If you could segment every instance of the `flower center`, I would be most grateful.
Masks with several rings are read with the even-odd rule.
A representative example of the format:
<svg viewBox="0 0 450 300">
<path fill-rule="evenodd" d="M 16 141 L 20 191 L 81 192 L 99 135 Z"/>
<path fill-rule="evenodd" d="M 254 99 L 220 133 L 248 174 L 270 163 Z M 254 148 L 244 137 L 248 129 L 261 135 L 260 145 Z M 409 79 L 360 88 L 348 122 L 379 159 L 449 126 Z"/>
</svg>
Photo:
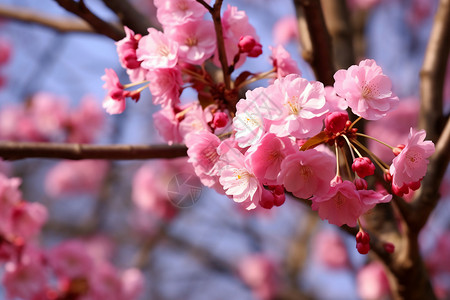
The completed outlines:
<svg viewBox="0 0 450 300">
<path fill-rule="evenodd" d="M 160 45 L 158 49 L 159 54 L 163 56 L 167 56 L 171 53 L 170 52 L 167 46 L 165 45 Z"/>
<path fill-rule="evenodd" d="M 335 204 L 337 209 L 341 209 L 344 205 L 346 201 L 346 199 L 339 191 L 336 196 L 334 198 Z"/>
</svg>

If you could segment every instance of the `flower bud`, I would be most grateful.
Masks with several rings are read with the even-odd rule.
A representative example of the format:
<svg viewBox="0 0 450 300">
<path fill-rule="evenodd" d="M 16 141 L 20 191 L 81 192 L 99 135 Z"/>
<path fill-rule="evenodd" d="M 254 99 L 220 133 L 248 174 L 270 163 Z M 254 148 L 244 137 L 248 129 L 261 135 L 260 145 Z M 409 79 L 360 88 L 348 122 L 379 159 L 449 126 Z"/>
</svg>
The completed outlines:
<svg viewBox="0 0 450 300">
<path fill-rule="evenodd" d="M 214 128 L 222 128 L 226 126 L 228 122 L 229 119 L 227 114 L 224 112 L 216 112 L 213 116 L 213 124 Z"/>
<path fill-rule="evenodd" d="M 357 190 L 367 190 L 368 185 L 366 180 L 361 178 L 355 178 L 354 183 Z"/>
<path fill-rule="evenodd" d="M 327 130 L 333 133 L 337 133 L 343 130 L 349 120 L 348 115 L 346 112 L 332 112 L 327 115 L 325 119 L 325 126 Z"/>
<path fill-rule="evenodd" d="M 369 243 L 370 241 L 370 237 L 368 233 L 360 230 L 357 234 L 356 237 L 357 244 L 358 243 Z"/>
<path fill-rule="evenodd" d="M 250 35 L 246 35 L 241 37 L 238 43 L 239 50 L 244 53 L 248 53 L 248 52 L 252 51 L 256 44 L 257 43 L 254 37 Z"/>
<path fill-rule="evenodd" d="M 405 147 L 405 145 L 404 144 L 400 144 L 398 145 L 392 150 L 395 156 L 399 155 L 401 152 Z"/>
<path fill-rule="evenodd" d="M 358 252 L 361 254 L 367 254 L 369 252 L 370 248 L 370 244 L 366 243 L 367 244 L 361 243 L 357 243 L 356 247 Z"/>
<path fill-rule="evenodd" d="M 389 253 L 393 253 L 395 249 L 395 248 L 394 244 L 388 242 L 383 244 L 383 249 L 384 247 L 385 251 Z"/>
<path fill-rule="evenodd" d="M 370 175 L 373 175 L 375 170 L 375 166 L 374 165 L 368 157 L 362 157 L 360 158 L 356 158 L 353 163 L 352 166 L 352 170 L 356 172 L 359 177 L 363 178 Z"/>
<path fill-rule="evenodd" d="M 249 53 L 248 51 L 248 56 L 251 57 L 257 57 L 261 55 L 262 53 L 262 45 L 259 43 L 257 43 Z"/>
<path fill-rule="evenodd" d="M 270 209 L 274 206 L 274 197 L 271 191 L 270 190 L 262 189 L 262 193 L 261 198 L 259 201 L 259 203 L 263 208 Z"/>
</svg>

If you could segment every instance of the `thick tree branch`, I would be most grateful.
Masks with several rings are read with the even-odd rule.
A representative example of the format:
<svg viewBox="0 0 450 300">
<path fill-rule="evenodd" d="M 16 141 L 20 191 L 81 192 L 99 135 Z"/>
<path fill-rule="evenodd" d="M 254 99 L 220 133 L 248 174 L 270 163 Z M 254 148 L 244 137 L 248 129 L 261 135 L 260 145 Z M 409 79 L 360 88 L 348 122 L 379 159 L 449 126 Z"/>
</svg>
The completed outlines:
<svg viewBox="0 0 450 300">
<path fill-rule="evenodd" d="M 441 0 L 436 14 L 431 34 L 426 51 L 422 68 L 420 75 L 421 79 L 420 94 L 421 92 L 421 112 L 419 118 L 419 126 L 427 131 L 427 138 L 436 143 L 444 124 L 443 111 L 443 90 L 447 63 L 450 51 L 450 0 Z"/>
<path fill-rule="evenodd" d="M 116 41 L 122 39 L 125 35 L 124 31 L 113 24 L 107 22 L 101 19 L 94 14 L 87 8 L 82 0 L 78 2 L 71 0 L 55 0 L 59 5 L 68 11 L 78 16 L 87 22 L 97 33 L 102 34 L 111 38 Z"/>
<path fill-rule="evenodd" d="M 12 6 L 0 4 L 0 17 L 2 17 L 26 23 L 33 23 L 42 26 L 50 28 L 60 32 L 72 32 L 95 33 L 89 25 L 85 22 L 81 20 L 73 18 L 69 18 L 57 17 L 46 14 L 40 13 L 33 10 L 20 7 L 16 6 Z"/>
<path fill-rule="evenodd" d="M 311 50 L 303 46 L 303 57 L 312 67 L 315 73 L 317 80 L 322 82 L 325 86 L 329 85 L 333 85 L 334 81 L 333 76 L 335 70 L 332 59 L 332 48 L 330 36 L 326 27 L 320 0 L 294 0 L 299 26 L 300 27 L 304 24 L 302 19 L 305 19 L 309 33 L 310 43 L 302 41 L 302 45 L 311 45 Z M 301 38 L 306 38 L 300 33 Z"/>
<path fill-rule="evenodd" d="M 6 160 L 15 160 L 29 158 L 43 158 L 66 159 L 78 160 L 81 159 L 97 159 L 120 160 L 137 160 L 144 159 L 173 158 L 186 156 L 187 148 L 183 145 L 175 145 L 171 146 L 165 145 L 99 145 L 77 144 L 41 143 L 11 142 L 0 142 L 0 157 Z"/>
<path fill-rule="evenodd" d="M 160 26 L 151 23 L 149 18 L 143 14 L 138 11 L 135 7 L 126 0 L 103 0 L 103 3 L 111 9 L 119 18 L 123 25 L 127 26 L 135 32 L 144 35 L 148 34 L 148 28 L 152 27 L 156 28 Z"/>
<path fill-rule="evenodd" d="M 331 36 L 333 48 L 333 58 L 335 69 L 346 69 L 355 63 L 352 34 L 352 30 L 350 14 L 348 9 L 346 0 L 322 0 L 321 3 L 323 8 L 323 12 L 328 31 Z"/>
</svg>

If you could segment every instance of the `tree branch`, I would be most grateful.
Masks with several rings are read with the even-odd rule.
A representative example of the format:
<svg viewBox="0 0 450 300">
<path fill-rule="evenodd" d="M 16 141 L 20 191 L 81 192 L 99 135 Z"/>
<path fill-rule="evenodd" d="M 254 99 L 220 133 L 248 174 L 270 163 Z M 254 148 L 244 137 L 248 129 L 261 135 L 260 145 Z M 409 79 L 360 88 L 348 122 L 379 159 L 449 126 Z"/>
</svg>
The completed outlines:
<svg viewBox="0 0 450 300">
<path fill-rule="evenodd" d="M 0 157 L 6 160 L 15 160 L 29 158 L 42 158 L 65 159 L 77 160 L 82 159 L 97 159 L 120 160 L 135 160 L 146 159 L 169 158 L 173 158 L 186 156 L 187 148 L 183 145 L 174 145 L 170 146 L 166 145 L 101 145 L 75 144 L 41 143 L 12 142 L 0 142 Z"/>
<path fill-rule="evenodd" d="M 119 18 L 123 24 L 131 29 L 136 33 L 144 35 L 148 34 L 148 28 L 153 27 L 158 28 L 159 26 L 151 23 L 149 18 L 143 14 L 138 11 L 135 7 L 126 0 L 102 0 L 104 4 L 110 8 Z"/>
<path fill-rule="evenodd" d="M 333 76 L 335 70 L 332 59 L 332 48 L 330 36 L 326 27 L 321 5 L 320 0 L 294 0 L 294 4 L 296 9 L 297 17 L 300 28 L 304 24 L 302 19 L 305 19 L 309 33 L 310 43 L 306 42 L 307 46 L 311 44 L 311 49 L 305 48 L 304 46 L 303 54 L 303 58 L 310 64 L 314 71 L 317 80 L 322 82 L 325 86 L 329 85 L 333 85 L 334 81 Z M 301 41 L 303 45 L 305 42 Z"/>
<path fill-rule="evenodd" d="M 413 209 L 414 209 L 412 218 L 414 221 L 413 223 L 417 232 L 424 226 L 427 221 L 429 216 L 437 204 L 440 197 L 439 190 L 440 186 L 450 160 L 450 119 L 449 119 L 436 145 L 436 150 L 430 161 L 428 168 L 427 174 L 422 181 L 421 188 L 414 200 L 413 205 Z"/>
<path fill-rule="evenodd" d="M 421 103 L 421 112 L 419 118 L 419 126 L 427 131 L 427 137 L 436 143 L 444 124 L 443 111 L 443 90 L 446 70 L 450 49 L 450 0 L 441 0 L 435 17 L 433 26 L 424 59 L 424 62 L 420 73 L 421 81 L 420 89 Z"/>
<path fill-rule="evenodd" d="M 0 4 L 0 17 L 3 17 L 17 21 L 27 23 L 32 23 L 53 29 L 60 32 L 72 32 L 95 33 L 89 25 L 85 22 L 81 20 L 73 18 L 69 18 L 55 17 L 50 15 L 37 12 L 33 10 L 20 7 L 16 6 L 12 6 Z"/>
<path fill-rule="evenodd" d="M 116 41 L 122 39 L 125 35 L 124 31 L 116 26 L 101 19 L 94 14 L 87 8 L 82 0 L 78 2 L 71 0 L 55 0 L 59 5 L 68 11 L 78 16 L 87 22 L 97 33 L 102 34 L 111 38 Z"/>
</svg>

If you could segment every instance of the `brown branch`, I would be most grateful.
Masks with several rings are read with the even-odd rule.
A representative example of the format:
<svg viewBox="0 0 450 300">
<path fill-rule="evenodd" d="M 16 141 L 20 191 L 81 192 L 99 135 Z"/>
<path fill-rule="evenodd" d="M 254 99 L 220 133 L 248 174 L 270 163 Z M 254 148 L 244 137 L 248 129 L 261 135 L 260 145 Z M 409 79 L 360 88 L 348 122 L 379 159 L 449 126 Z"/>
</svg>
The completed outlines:
<svg viewBox="0 0 450 300">
<path fill-rule="evenodd" d="M 224 42 L 223 31 L 220 12 L 221 12 L 221 8 L 223 0 L 216 0 L 215 4 L 214 4 L 212 13 L 211 13 L 213 20 L 217 39 L 217 43 L 219 58 L 221 65 L 224 78 L 224 82 L 226 89 L 231 89 L 231 78 L 229 73 L 229 69 Z"/>
<path fill-rule="evenodd" d="M 156 24 L 152 24 L 149 18 L 140 12 L 131 4 L 126 0 L 103 0 L 103 3 L 111 9 L 119 18 L 122 24 L 133 30 L 135 33 L 139 33 L 144 35 L 148 34 L 148 28 L 152 27 L 159 28 L 160 26 Z"/>
<path fill-rule="evenodd" d="M 2 17 L 21 22 L 28 23 L 33 23 L 42 26 L 50 28 L 60 32 L 74 32 L 91 33 L 95 33 L 89 25 L 85 22 L 81 20 L 73 18 L 69 18 L 57 17 L 50 15 L 37 12 L 33 10 L 20 7 L 0 4 L 0 17 Z"/>
<path fill-rule="evenodd" d="M 187 148 L 183 145 L 174 145 L 170 146 L 166 145 L 99 145 L 77 144 L 41 143 L 11 142 L 0 142 L 0 157 L 6 160 L 15 160 L 29 158 L 42 158 L 65 159 L 77 160 L 82 159 L 97 159 L 120 160 L 137 160 L 144 159 L 173 158 L 186 156 Z"/>
<path fill-rule="evenodd" d="M 350 14 L 348 9 L 346 0 L 322 0 L 321 2 L 324 16 L 327 27 L 332 39 L 333 51 L 333 60 L 336 69 L 346 69 L 355 63 L 355 57 L 353 47 L 352 30 Z"/>
<path fill-rule="evenodd" d="M 426 130 L 428 139 L 436 142 L 445 122 L 443 116 L 443 90 L 447 63 L 450 51 L 450 0 L 441 0 L 435 17 L 433 26 L 424 59 L 424 62 L 420 73 L 421 81 L 420 89 L 421 103 L 421 112 L 419 118 L 419 126 Z"/>
<path fill-rule="evenodd" d="M 77 2 L 73 0 L 55 0 L 59 5 L 68 11 L 78 16 L 84 20 L 98 33 L 107 36 L 116 41 L 122 39 L 125 35 L 124 31 L 113 24 L 107 22 L 101 19 L 91 12 L 84 4 L 83 0 Z"/>
<path fill-rule="evenodd" d="M 299 23 L 299 27 L 302 27 L 303 22 L 306 21 L 307 27 L 309 32 L 310 42 L 305 44 L 307 45 L 311 45 L 311 50 L 304 46 L 306 41 L 303 41 L 303 58 L 310 64 L 314 71 L 317 80 L 322 82 L 325 86 L 329 85 L 333 85 L 334 81 L 333 76 L 335 70 L 332 60 L 332 48 L 330 36 L 326 27 L 321 5 L 320 0 L 294 0 L 294 4 L 296 9 L 297 17 Z"/>
</svg>

